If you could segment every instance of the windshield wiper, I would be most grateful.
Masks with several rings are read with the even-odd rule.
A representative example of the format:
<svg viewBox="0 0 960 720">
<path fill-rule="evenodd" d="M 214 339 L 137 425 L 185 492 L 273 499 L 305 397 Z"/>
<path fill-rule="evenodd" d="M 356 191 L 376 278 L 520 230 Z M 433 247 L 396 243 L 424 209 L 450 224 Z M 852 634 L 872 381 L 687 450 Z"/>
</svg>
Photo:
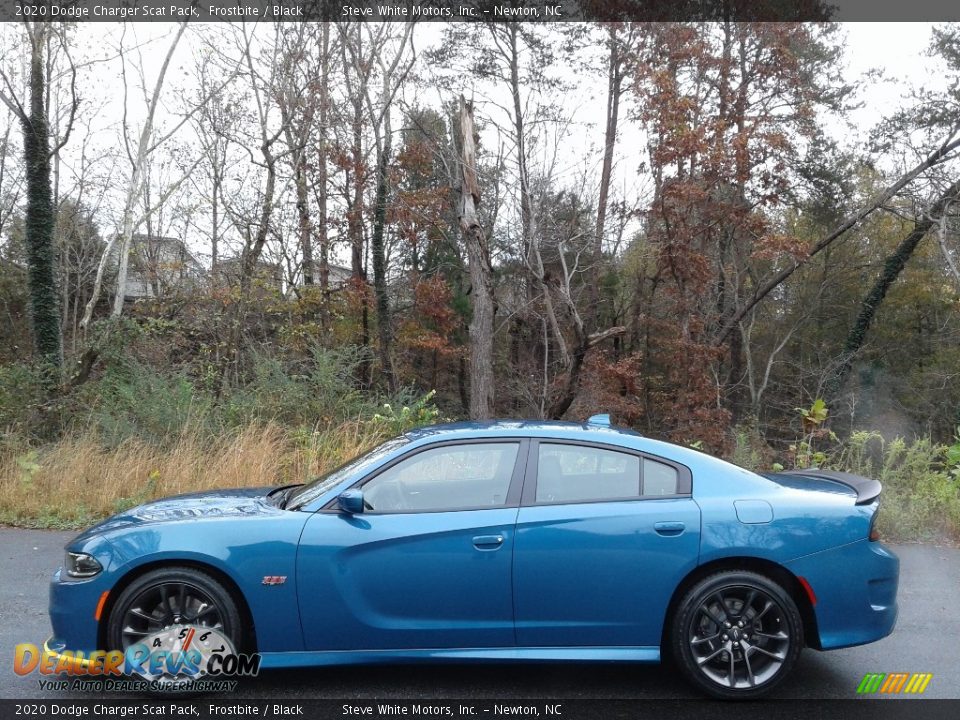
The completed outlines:
<svg viewBox="0 0 960 720">
<path fill-rule="evenodd" d="M 301 484 L 290 484 L 292 485 L 283 486 L 276 488 L 270 491 L 267 496 L 273 503 L 277 507 L 281 509 L 285 509 L 287 501 L 292 491 L 301 486 Z"/>
<path fill-rule="evenodd" d="M 284 490 L 282 494 L 279 506 L 282 509 L 286 509 L 289 501 L 296 490 L 304 486 L 301 482 L 300 484 L 295 484 Z"/>
</svg>

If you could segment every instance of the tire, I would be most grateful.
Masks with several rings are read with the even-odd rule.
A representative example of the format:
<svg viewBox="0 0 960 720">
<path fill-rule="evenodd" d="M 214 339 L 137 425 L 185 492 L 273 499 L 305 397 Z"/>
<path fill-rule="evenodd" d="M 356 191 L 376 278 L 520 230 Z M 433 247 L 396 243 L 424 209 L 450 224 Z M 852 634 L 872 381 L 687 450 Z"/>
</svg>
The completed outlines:
<svg viewBox="0 0 960 720">
<path fill-rule="evenodd" d="M 685 594 L 672 618 L 670 637 L 671 654 L 677 666 L 690 683 L 712 697 L 730 700 L 758 698 L 768 693 L 788 675 L 801 651 L 804 637 L 801 616 L 790 594 L 774 581 L 755 572 L 727 571 L 709 576 L 700 581 Z"/>
<path fill-rule="evenodd" d="M 174 624 L 189 623 L 217 629 L 232 642 L 238 653 L 244 649 L 243 626 L 237 603 L 231 593 L 217 580 L 205 572 L 193 568 L 176 566 L 153 570 L 134 580 L 121 592 L 112 606 L 106 626 L 107 648 L 125 650 L 140 638 Z"/>
</svg>

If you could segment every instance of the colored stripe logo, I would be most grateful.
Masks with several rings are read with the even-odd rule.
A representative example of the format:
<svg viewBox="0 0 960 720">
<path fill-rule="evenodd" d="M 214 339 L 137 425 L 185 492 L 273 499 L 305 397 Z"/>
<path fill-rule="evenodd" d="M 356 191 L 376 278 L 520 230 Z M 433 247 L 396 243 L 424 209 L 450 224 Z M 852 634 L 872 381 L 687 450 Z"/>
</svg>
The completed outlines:
<svg viewBox="0 0 960 720">
<path fill-rule="evenodd" d="M 857 694 L 922 694 L 926 689 L 933 676 L 931 673 L 866 673 L 856 690 Z"/>
</svg>

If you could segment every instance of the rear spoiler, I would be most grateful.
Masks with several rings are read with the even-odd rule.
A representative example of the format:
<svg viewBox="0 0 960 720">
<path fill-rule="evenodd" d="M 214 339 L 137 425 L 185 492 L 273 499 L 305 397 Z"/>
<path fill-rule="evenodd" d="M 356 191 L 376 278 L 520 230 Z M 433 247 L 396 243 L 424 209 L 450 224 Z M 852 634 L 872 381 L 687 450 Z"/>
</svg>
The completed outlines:
<svg viewBox="0 0 960 720">
<path fill-rule="evenodd" d="M 811 468 L 813 469 L 782 471 L 778 474 L 794 476 L 814 478 L 837 482 L 850 488 L 857 493 L 856 505 L 868 504 L 880 496 L 882 489 L 881 483 L 877 480 L 868 478 L 845 472 Z"/>
</svg>

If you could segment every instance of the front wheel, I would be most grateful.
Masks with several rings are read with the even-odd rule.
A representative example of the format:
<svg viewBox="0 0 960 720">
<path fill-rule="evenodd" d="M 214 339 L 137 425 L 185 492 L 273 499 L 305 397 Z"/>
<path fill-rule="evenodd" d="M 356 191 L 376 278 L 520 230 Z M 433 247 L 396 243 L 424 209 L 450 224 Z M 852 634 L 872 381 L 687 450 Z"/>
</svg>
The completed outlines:
<svg viewBox="0 0 960 720">
<path fill-rule="evenodd" d="M 238 651 L 242 644 L 241 620 L 236 603 L 227 589 L 218 581 L 206 573 L 190 567 L 171 567 L 153 570 L 136 579 L 120 593 L 109 616 L 106 634 L 109 647 L 124 650 L 148 637 L 186 625 L 217 631 L 229 640 Z"/>
<path fill-rule="evenodd" d="M 803 645 L 802 621 L 795 602 L 781 586 L 756 572 L 726 571 L 705 578 L 687 592 L 674 615 L 671 630 L 672 655 L 688 680 L 711 696 L 723 699 L 754 699 L 767 693 L 787 675 L 798 657 Z"/>
</svg>

